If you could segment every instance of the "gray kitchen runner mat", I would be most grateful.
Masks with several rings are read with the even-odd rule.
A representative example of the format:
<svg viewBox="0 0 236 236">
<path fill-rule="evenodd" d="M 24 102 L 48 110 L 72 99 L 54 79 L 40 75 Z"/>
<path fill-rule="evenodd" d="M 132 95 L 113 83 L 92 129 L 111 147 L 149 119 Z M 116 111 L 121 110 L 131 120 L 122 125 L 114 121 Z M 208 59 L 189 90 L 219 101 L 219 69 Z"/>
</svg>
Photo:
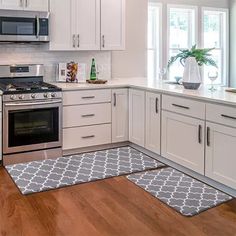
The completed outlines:
<svg viewBox="0 0 236 236">
<path fill-rule="evenodd" d="M 166 168 L 134 174 L 127 176 L 129 180 L 149 193 L 158 199 L 174 209 L 178 212 L 185 216 L 193 216 L 216 206 L 232 199 L 232 197 L 201 182 L 178 171 L 172 168 Z"/>
<path fill-rule="evenodd" d="M 57 159 L 51 159 L 40 161 L 36 161 L 22 164 L 10 165 L 5 167 L 8 172 L 21 192 L 21 193 L 25 195 L 33 193 L 40 192 L 72 185 L 94 181 L 133 173 L 157 168 L 166 166 L 165 165 L 134 149 L 130 147 L 121 147 L 123 148 L 118 148 L 76 155 L 65 157 L 61 157 Z"/>
</svg>

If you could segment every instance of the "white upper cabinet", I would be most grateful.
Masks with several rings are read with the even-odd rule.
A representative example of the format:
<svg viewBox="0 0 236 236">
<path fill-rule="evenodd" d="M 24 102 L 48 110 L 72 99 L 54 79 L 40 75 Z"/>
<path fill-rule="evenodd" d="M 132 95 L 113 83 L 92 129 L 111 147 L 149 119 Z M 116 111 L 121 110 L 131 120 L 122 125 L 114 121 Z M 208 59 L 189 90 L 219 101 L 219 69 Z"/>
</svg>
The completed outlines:
<svg viewBox="0 0 236 236">
<path fill-rule="evenodd" d="M 126 1 L 124 0 L 101 0 L 101 49 L 104 50 L 124 50 L 125 48 L 125 5 Z"/>
<path fill-rule="evenodd" d="M 34 11 L 48 11 L 48 7 L 49 3 L 48 0 L 0 0 L 0 9 L 17 10 Z"/>
<path fill-rule="evenodd" d="M 25 3 L 24 10 L 35 11 L 48 11 L 49 9 L 49 4 L 48 0 L 25 0 Z"/>
<path fill-rule="evenodd" d="M 51 0 L 50 5 L 51 17 L 50 50 L 100 50 L 100 0 Z"/>
<path fill-rule="evenodd" d="M 73 37 L 72 29 L 75 28 L 75 22 L 72 20 L 75 16 L 71 14 L 72 12 L 72 0 L 50 0 L 50 31 L 51 29 L 50 36 L 50 50 L 75 50 L 75 37 Z M 62 17 L 63 15 L 68 16 L 66 17 Z"/>
<path fill-rule="evenodd" d="M 147 92 L 146 95 L 146 131 L 145 148 L 159 155 L 160 155 L 161 146 L 160 148 L 161 141 L 160 139 L 161 131 L 161 113 L 160 106 L 161 98 L 160 94 L 153 93 Z"/>
<path fill-rule="evenodd" d="M 113 98 L 112 99 L 112 142 L 114 143 L 128 141 L 128 116 L 129 118 L 128 109 L 129 111 L 128 104 L 128 89 L 116 89 L 112 91 Z"/>
<path fill-rule="evenodd" d="M 24 4 L 23 0 L 1 0 L 0 3 L 0 8 L 2 9 L 17 10 L 23 9 L 24 5 Z"/>
<path fill-rule="evenodd" d="M 76 14 L 77 18 L 76 21 L 77 25 L 76 29 L 78 30 L 75 33 L 77 37 L 77 46 L 79 50 L 100 50 L 100 0 L 77 0 Z"/>
<path fill-rule="evenodd" d="M 145 92 L 140 90 L 130 89 L 129 92 L 129 141 L 143 147 L 145 146 Z"/>
</svg>

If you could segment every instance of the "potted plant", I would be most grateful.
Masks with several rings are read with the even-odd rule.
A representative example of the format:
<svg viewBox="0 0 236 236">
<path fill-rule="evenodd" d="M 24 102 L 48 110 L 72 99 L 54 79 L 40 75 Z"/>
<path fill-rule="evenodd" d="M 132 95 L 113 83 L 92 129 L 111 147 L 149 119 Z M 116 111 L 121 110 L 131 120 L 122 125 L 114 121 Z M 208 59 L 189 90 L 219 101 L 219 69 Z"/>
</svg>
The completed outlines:
<svg viewBox="0 0 236 236">
<path fill-rule="evenodd" d="M 168 70 L 172 64 L 178 60 L 180 61 L 180 62 L 184 67 L 183 84 L 186 89 L 198 89 L 200 86 L 201 82 L 200 67 L 204 65 L 216 67 L 217 69 L 217 65 L 216 63 L 212 58 L 210 52 L 216 48 L 212 48 L 198 49 L 195 44 L 191 49 L 187 49 L 179 50 L 180 52 L 175 56 L 171 57 L 168 63 Z"/>
</svg>

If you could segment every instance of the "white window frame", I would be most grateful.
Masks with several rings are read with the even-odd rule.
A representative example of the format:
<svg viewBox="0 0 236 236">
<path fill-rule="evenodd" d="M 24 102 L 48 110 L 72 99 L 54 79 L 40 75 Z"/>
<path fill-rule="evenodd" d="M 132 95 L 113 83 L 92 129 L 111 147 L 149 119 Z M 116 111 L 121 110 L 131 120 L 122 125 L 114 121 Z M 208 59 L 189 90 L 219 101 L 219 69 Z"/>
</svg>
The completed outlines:
<svg viewBox="0 0 236 236">
<path fill-rule="evenodd" d="M 159 7 L 159 21 L 161 24 L 159 26 L 159 30 L 158 34 L 160 38 L 159 39 L 159 45 L 156 45 L 156 47 L 152 48 L 147 47 L 147 51 L 152 50 L 154 51 L 155 59 L 155 61 L 157 61 L 157 57 L 159 57 L 159 68 L 162 68 L 163 64 L 162 46 L 163 44 L 162 33 L 163 27 L 162 29 L 163 13 L 163 4 L 158 2 L 148 2 L 149 6 Z M 154 78 L 151 78 L 154 80 L 159 79 L 159 73 L 158 68 L 155 67 L 154 74 Z M 148 38 L 148 35 L 147 36 Z M 148 55 L 147 56 L 148 58 Z M 147 67 L 148 69 L 148 66 Z"/>
<path fill-rule="evenodd" d="M 193 10 L 195 14 L 194 21 L 195 19 L 194 25 L 195 23 L 195 29 L 193 41 L 193 45 L 188 45 L 189 48 L 193 46 L 195 43 L 198 47 L 199 45 L 198 41 L 199 33 L 198 35 L 199 30 L 199 26 L 198 22 L 199 16 L 199 7 L 197 6 L 191 5 L 173 4 L 167 4 L 167 41 L 166 50 L 167 60 L 166 64 L 167 64 L 170 58 L 170 50 L 174 50 L 178 48 L 170 48 L 170 12 L 171 8 L 178 9 L 186 9 Z M 169 79 L 169 75 L 167 73 L 167 79 Z M 179 48 L 180 50 L 183 49 L 187 49 L 185 48 Z M 188 32 L 192 34 L 194 32 Z"/>
<path fill-rule="evenodd" d="M 223 77 L 221 81 L 222 82 L 221 85 L 226 86 L 230 85 L 229 84 L 229 9 L 225 8 L 220 8 L 206 7 L 202 7 L 201 10 L 202 25 L 201 28 L 201 45 L 203 48 L 204 44 L 204 13 L 205 11 L 222 12 L 226 13 L 226 31 L 225 40 L 222 40 L 222 38 L 221 39 L 221 41 L 225 41 L 225 49 L 223 57 L 222 65 L 221 65 L 223 69 Z M 224 36 L 222 33 L 222 36 L 223 38 Z"/>
</svg>

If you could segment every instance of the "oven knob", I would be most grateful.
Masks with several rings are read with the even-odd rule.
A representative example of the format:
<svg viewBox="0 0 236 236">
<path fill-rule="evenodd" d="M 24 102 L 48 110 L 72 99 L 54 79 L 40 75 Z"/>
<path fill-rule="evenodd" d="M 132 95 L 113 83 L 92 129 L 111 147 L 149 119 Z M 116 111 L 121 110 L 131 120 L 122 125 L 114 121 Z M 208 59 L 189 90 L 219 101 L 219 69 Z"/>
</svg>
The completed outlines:
<svg viewBox="0 0 236 236">
<path fill-rule="evenodd" d="M 52 93 L 51 96 L 53 98 L 57 97 L 56 96 L 56 93 Z"/>
<path fill-rule="evenodd" d="M 48 94 L 46 93 L 44 93 L 44 98 L 48 98 Z"/>
<path fill-rule="evenodd" d="M 24 95 L 19 95 L 18 97 L 21 101 L 24 97 Z"/>
<path fill-rule="evenodd" d="M 34 99 L 36 98 L 36 94 L 31 94 L 31 98 Z"/>
<path fill-rule="evenodd" d="M 10 98 L 11 100 L 15 100 L 16 98 L 16 96 L 15 95 L 11 95 Z"/>
</svg>

